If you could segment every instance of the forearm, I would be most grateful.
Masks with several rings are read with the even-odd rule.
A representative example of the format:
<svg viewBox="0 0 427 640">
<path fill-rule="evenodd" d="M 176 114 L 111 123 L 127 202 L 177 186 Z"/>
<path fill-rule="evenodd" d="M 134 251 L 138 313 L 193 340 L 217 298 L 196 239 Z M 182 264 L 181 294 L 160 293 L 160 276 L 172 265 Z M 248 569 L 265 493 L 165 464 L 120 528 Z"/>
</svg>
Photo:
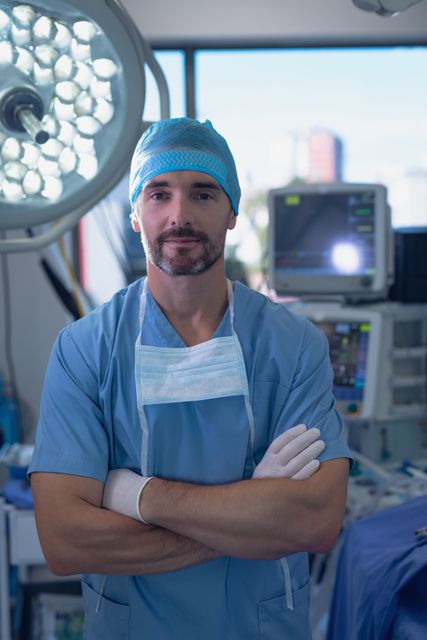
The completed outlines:
<svg viewBox="0 0 427 640">
<path fill-rule="evenodd" d="M 91 508 L 87 513 L 91 525 L 82 526 L 82 521 L 78 527 L 70 529 L 67 536 L 63 531 L 58 541 L 62 548 L 59 552 L 59 572 L 67 574 L 84 573 L 99 573 L 107 575 L 147 575 L 177 570 L 218 557 L 219 554 L 201 543 L 160 527 L 138 523 L 124 516 L 100 509 Z"/>
<path fill-rule="evenodd" d="M 285 478 L 267 478 L 260 480 L 251 480 L 217 486 L 200 486 L 154 479 L 149 484 L 141 497 L 140 509 L 143 517 L 155 524 L 189 537 L 215 549 L 220 553 L 250 559 L 272 559 L 300 551 L 325 551 L 333 545 L 340 528 L 345 502 L 345 482 L 338 486 L 330 481 L 326 489 L 321 468 L 318 473 L 308 480 L 296 481 Z"/>
<path fill-rule="evenodd" d="M 51 487 L 49 493 L 44 485 L 42 477 L 31 483 L 39 486 L 34 492 L 36 518 L 41 544 L 51 571 L 58 575 L 69 575 L 83 573 L 98 573 L 106 575 L 146 575 L 173 571 L 216 558 L 219 554 L 203 544 L 175 532 L 152 525 L 146 525 L 95 505 L 77 496 L 69 497 L 65 508 L 60 502 L 59 497 Z M 44 499 L 44 495 L 49 495 L 49 500 Z"/>
</svg>

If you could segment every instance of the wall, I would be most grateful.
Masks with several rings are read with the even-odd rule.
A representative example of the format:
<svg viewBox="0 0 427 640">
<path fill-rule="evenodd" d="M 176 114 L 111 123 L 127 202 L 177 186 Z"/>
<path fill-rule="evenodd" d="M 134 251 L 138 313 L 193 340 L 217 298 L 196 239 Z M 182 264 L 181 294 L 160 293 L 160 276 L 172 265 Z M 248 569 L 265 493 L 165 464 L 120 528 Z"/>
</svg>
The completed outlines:
<svg viewBox="0 0 427 640">
<path fill-rule="evenodd" d="M 33 252 L 23 254 L 7 254 L 7 258 L 10 285 L 12 325 L 12 336 L 11 347 L 16 373 L 17 390 L 21 401 L 24 437 L 24 442 L 32 442 L 38 415 L 38 408 L 44 373 L 52 344 L 60 328 L 67 323 L 68 317 L 50 287 L 39 265 L 39 256 Z M 0 370 L 3 375 L 7 374 L 5 334 L 5 296 L 3 276 L 0 280 Z M 3 268 L 0 275 L 4 276 Z"/>
</svg>

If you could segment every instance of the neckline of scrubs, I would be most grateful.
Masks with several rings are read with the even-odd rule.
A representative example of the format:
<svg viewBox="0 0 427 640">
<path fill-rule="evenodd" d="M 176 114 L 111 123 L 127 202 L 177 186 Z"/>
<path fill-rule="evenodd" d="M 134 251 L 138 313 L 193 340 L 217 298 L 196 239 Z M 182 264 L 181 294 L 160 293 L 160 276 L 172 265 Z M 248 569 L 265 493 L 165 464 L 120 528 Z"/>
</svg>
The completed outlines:
<svg viewBox="0 0 427 640">
<path fill-rule="evenodd" d="M 148 286 L 147 277 L 143 284 L 140 299 L 140 305 L 139 309 L 140 319 L 140 332 L 138 338 L 139 342 L 141 339 L 143 322 L 147 319 L 157 340 L 162 346 L 170 348 L 190 348 L 175 329 L 164 313 L 152 294 Z M 234 332 L 234 294 L 231 282 L 227 280 L 228 305 L 223 317 L 211 339 L 225 336 L 227 331 Z M 145 314 L 147 309 L 149 309 L 150 315 Z"/>
</svg>

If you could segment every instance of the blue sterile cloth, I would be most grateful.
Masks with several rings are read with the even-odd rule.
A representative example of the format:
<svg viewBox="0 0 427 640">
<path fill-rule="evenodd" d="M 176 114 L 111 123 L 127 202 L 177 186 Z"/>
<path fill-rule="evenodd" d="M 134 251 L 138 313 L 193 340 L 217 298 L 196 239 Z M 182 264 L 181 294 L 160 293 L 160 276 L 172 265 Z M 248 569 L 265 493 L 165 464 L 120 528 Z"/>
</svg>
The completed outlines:
<svg viewBox="0 0 427 640">
<path fill-rule="evenodd" d="M 427 525 L 427 496 L 423 496 L 351 524 L 346 531 L 340 556 L 329 621 L 327 640 L 427 640 L 427 537 L 417 539 L 415 531 Z"/>
</svg>

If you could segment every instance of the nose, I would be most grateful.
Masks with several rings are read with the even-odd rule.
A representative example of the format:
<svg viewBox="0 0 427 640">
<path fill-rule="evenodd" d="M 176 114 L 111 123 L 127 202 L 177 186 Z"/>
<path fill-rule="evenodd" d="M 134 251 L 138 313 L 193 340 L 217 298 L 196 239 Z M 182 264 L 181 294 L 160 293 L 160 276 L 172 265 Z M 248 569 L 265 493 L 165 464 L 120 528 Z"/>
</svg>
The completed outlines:
<svg viewBox="0 0 427 640">
<path fill-rule="evenodd" d="M 190 207 L 188 201 L 183 194 L 177 194 L 173 199 L 172 205 L 170 211 L 170 222 L 172 226 L 177 226 L 182 227 L 187 226 L 191 226 L 194 222 Z"/>
</svg>

